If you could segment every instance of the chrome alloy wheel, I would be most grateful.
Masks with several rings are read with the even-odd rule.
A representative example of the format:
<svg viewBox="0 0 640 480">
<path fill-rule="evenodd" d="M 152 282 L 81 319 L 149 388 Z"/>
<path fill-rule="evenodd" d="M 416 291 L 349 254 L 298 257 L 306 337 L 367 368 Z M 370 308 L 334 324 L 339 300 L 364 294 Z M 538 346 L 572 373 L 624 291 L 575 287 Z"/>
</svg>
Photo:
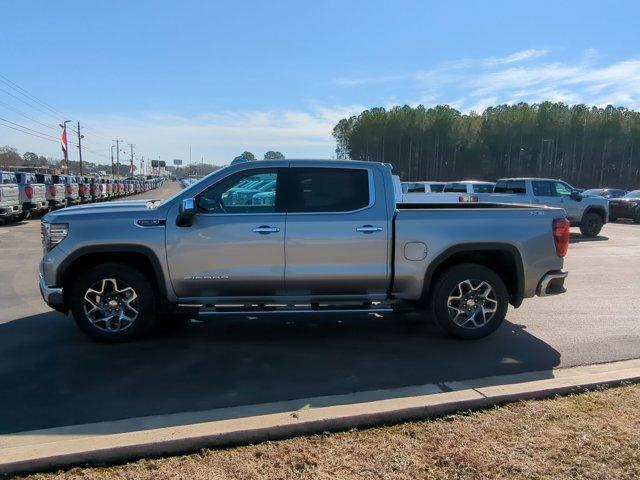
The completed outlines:
<svg viewBox="0 0 640 480">
<path fill-rule="evenodd" d="M 485 281 L 472 279 L 468 279 L 461 282 L 455 286 L 448 296 L 447 305 L 449 315 L 453 322 L 457 325 L 464 328 L 474 329 L 482 327 L 491 321 L 497 310 L 498 306 L 496 294 L 492 286 Z"/>
<path fill-rule="evenodd" d="M 112 333 L 124 331 L 136 321 L 139 313 L 139 303 L 137 294 L 133 288 L 120 280 L 110 278 L 97 281 L 86 291 L 83 301 L 85 315 L 92 325 L 100 330 Z"/>
</svg>

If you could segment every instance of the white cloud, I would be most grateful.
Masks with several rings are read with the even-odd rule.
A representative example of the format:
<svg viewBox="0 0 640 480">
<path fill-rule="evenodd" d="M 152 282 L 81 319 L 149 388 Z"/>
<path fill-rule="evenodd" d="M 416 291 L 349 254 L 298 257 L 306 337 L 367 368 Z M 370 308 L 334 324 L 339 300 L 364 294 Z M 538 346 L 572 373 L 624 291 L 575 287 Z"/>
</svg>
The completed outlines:
<svg viewBox="0 0 640 480">
<path fill-rule="evenodd" d="M 312 105 L 306 110 L 208 112 L 192 117 L 171 114 L 155 113 L 133 117 L 82 115 L 87 127 L 83 144 L 87 148 L 83 156 L 86 161 L 109 162 L 111 138 L 123 138 L 136 144 L 136 157 L 146 156 L 156 158 L 159 154 L 164 159 L 170 160 L 174 158 L 187 159 L 189 146 L 192 150 L 192 158 L 194 162 L 202 158 L 211 163 L 227 163 L 236 155 L 247 149 L 260 157 L 266 150 L 281 150 L 288 158 L 305 157 L 329 158 L 334 152 L 335 142 L 331 134 L 333 128 L 340 119 L 361 112 L 365 107 L 360 105 L 332 106 Z M 21 152 L 32 151 L 49 156 L 61 157 L 59 145 L 8 130 L 2 132 L 2 143 L 14 146 Z M 72 161 L 76 159 L 77 149 L 70 149 Z M 94 152 L 100 152 L 103 156 L 97 156 Z M 120 159 L 129 157 L 124 153 Z"/>
</svg>

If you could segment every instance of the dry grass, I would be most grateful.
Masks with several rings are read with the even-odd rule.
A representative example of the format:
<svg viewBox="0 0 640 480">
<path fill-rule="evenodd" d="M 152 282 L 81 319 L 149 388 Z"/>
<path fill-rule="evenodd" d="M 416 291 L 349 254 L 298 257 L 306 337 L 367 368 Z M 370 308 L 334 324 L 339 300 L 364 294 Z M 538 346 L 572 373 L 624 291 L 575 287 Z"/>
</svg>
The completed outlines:
<svg viewBox="0 0 640 480">
<path fill-rule="evenodd" d="M 205 450 L 196 454 L 138 462 L 105 468 L 76 468 L 66 472 L 34 475 L 31 479 L 287 479 L 383 479 L 519 479 L 524 478 L 547 479 L 640 479 L 640 384 L 547 400 L 524 402 L 474 413 L 454 415 L 435 420 L 332 434 L 325 434 L 220 450 Z"/>
</svg>

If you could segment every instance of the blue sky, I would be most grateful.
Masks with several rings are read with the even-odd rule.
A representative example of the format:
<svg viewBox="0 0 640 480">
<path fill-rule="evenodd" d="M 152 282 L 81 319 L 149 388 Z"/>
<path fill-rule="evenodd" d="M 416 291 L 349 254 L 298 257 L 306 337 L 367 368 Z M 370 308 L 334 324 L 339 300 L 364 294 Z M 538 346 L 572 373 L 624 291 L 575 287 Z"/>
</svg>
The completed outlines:
<svg viewBox="0 0 640 480">
<path fill-rule="evenodd" d="M 55 136 L 58 112 L 86 124 L 86 160 L 104 160 L 114 137 L 136 144 L 137 156 L 187 159 L 190 145 L 193 159 L 222 164 L 246 149 L 260 156 L 268 149 L 280 150 L 288 157 L 331 157 L 334 147 L 331 129 L 338 119 L 374 106 L 450 104 L 466 112 L 499 103 L 548 100 L 604 105 L 611 103 L 640 109 L 640 1 L 429 2 L 425 1 L 268 1 L 234 2 L 104 1 L 64 2 L 2 0 L 1 74 L 56 109 L 37 108 L 9 85 L 0 82 L 0 118 Z M 0 126 L 0 144 L 59 157 L 59 145 Z"/>
</svg>

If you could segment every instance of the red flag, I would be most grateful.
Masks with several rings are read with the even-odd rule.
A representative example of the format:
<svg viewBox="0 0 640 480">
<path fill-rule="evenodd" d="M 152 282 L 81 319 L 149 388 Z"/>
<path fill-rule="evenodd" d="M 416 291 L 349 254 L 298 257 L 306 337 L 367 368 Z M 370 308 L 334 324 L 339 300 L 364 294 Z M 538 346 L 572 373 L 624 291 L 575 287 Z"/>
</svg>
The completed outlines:
<svg viewBox="0 0 640 480">
<path fill-rule="evenodd" d="M 67 140 L 66 127 L 64 127 L 62 132 L 61 139 L 61 145 L 63 153 L 66 159 L 67 151 Z"/>
</svg>

